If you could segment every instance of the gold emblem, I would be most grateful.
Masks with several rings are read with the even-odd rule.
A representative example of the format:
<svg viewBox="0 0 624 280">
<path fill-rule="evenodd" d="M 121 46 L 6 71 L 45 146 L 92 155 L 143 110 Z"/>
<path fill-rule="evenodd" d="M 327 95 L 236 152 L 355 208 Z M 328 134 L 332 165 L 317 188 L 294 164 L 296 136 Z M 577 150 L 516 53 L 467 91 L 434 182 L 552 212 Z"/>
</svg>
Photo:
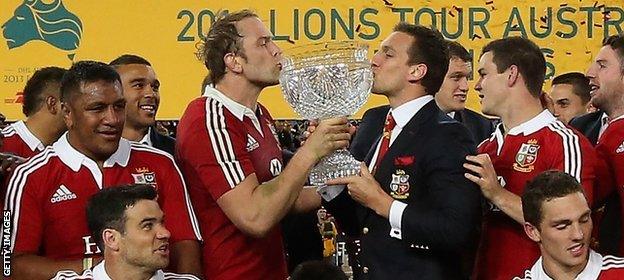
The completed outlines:
<svg viewBox="0 0 624 280">
<path fill-rule="evenodd" d="M 515 162 L 513 165 L 514 170 L 522 172 L 528 173 L 534 170 L 534 164 L 536 161 L 540 147 L 537 143 L 537 139 L 532 139 L 522 144 L 515 158 Z"/>
<path fill-rule="evenodd" d="M 392 173 L 392 180 L 390 184 L 391 196 L 396 199 L 407 199 L 409 196 L 410 185 L 409 182 L 409 175 L 405 173 L 405 171 L 401 169 L 397 169 L 393 175 Z"/>
</svg>

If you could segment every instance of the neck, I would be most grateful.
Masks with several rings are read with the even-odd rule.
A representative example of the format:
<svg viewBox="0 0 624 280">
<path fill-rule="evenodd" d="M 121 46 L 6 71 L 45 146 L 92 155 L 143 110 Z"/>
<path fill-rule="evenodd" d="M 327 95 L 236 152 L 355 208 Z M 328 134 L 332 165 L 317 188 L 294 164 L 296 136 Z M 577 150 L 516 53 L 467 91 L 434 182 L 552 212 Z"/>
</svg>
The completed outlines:
<svg viewBox="0 0 624 280">
<path fill-rule="evenodd" d="M 610 120 L 612 120 L 621 116 L 624 115 L 624 106 L 622 106 L 619 104 L 614 104 L 615 106 L 612 105 L 608 110 L 605 110 Z"/>
<path fill-rule="evenodd" d="M 539 114 L 544 110 L 539 100 L 540 99 L 532 98 L 522 98 L 524 99 L 509 102 L 509 105 L 504 112 L 500 114 L 501 120 L 506 132 L 513 128 L 533 118 Z"/>
<path fill-rule="evenodd" d="M 406 94 L 405 90 L 403 90 L 403 91 L 397 94 L 388 94 L 387 96 L 389 103 L 390 107 L 394 109 L 408 102 L 424 96 L 427 94 L 424 92 L 409 92 L 412 94 Z"/>
<path fill-rule="evenodd" d="M 253 84 L 246 80 L 241 79 L 236 76 L 226 76 L 214 87 L 229 98 L 238 103 L 252 110 L 252 112 L 256 108 L 259 95 L 263 88 L 257 85 Z"/>
<path fill-rule="evenodd" d="M 134 126 L 126 122 L 123 129 L 122 136 L 124 138 L 133 141 L 139 141 L 145 137 L 149 130 L 149 127 L 144 127 Z"/>
<path fill-rule="evenodd" d="M 586 266 L 588 262 L 587 258 L 583 263 L 573 267 L 567 266 L 562 266 L 557 264 L 556 261 L 548 257 L 544 257 L 542 262 L 543 268 L 547 275 L 553 279 L 572 280 L 576 278 L 583 270 Z M 589 253 L 588 256 L 589 259 Z"/>
<path fill-rule="evenodd" d="M 76 150 L 88 158 L 94 161 L 98 166 L 101 171 L 103 169 L 103 165 L 107 158 L 111 156 L 112 155 L 109 155 L 102 159 L 100 159 L 101 157 L 97 155 L 93 154 L 90 153 L 84 150 L 80 144 L 82 140 L 74 138 L 76 137 L 76 136 L 70 132 L 67 139 L 70 145 Z"/>
<path fill-rule="evenodd" d="M 41 141 L 44 146 L 48 146 L 57 140 L 63 132 L 55 128 L 50 126 L 51 121 L 45 120 L 43 116 L 36 114 L 31 116 L 25 120 L 25 124 L 29 131 L 34 135 Z"/>
<path fill-rule="evenodd" d="M 104 264 L 104 267 L 107 274 L 111 279 L 139 280 L 148 280 L 154 275 L 155 271 L 149 271 L 132 265 L 125 262 L 121 260 L 117 260 L 114 258 L 107 258 Z"/>
</svg>

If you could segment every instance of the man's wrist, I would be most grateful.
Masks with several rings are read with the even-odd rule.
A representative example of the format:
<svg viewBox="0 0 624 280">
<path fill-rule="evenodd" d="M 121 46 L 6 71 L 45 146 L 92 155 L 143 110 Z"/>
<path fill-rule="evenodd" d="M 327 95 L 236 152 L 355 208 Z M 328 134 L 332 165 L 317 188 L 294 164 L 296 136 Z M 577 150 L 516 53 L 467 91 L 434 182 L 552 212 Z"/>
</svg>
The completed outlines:
<svg viewBox="0 0 624 280">
<path fill-rule="evenodd" d="M 388 195 L 384 192 L 382 192 L 374 209 L 373 209 L 377 214 L 386 218 L 388 218 L 390 214 L 390 209 L 394 200 Z"/>
</svg>

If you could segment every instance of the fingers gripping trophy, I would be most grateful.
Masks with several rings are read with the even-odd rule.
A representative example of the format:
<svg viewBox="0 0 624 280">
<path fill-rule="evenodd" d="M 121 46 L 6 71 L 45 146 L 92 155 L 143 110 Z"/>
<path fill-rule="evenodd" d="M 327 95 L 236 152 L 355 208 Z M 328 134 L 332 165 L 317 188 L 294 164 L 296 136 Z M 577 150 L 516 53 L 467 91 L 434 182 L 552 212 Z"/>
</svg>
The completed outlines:
<svg viewBox="0 0 624 280">
<path fill-rule="evenodd" d="M 353 41 L 337 41 L 339 42 L 316 43 L 293 48 L 287 51 L 282 62 L 282 70 L 280 76 L 280 84 L 286 100 L 301 117 L 308 119 L 321 119 L 353 115 L 368 99 L 373 81 L 373 76 L 370 62 L 367 57 L 368 51 L 368 45 Z M 310 184 L 317 186 L 323 186 L 327 180 L 342 177 L 357 175 L 360 169 L 360 163 L 351 155 L 347 149 L 341 149 L 323 158 L 313 169 L 310 174 Z"/>
</svg>

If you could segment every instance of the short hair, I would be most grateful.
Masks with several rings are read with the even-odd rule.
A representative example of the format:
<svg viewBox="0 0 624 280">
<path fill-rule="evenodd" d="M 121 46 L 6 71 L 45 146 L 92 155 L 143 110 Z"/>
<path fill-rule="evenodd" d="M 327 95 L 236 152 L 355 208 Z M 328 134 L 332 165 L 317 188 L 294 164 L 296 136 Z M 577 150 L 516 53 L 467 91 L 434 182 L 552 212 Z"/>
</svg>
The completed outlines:
<svg viewBox="0 0 624 280">
<path fill-rule="evenodd" d="M 455 41 L 451 41 L 447 40 L 448 47 L 450 59 L 458 58 L 466 62 L 471 62 L 473 58 L 466 48 L 465 48 L 459 43 Z"/>
<path fill-rule="evenodd" d="M 231 13 L 226 11 L 222 11 L 218 13 L 216 18 L 210 29 L 200 45 L 199 49 L 198 56 L 204 63 L 206 67 L 209 71 L 208 76 L 209 83 L 216 84 L 222 79 L 225 74 L 225 67 L 224 56 L 228 53 L 235 53 L 246 59 L 242 45 L 242 40 L 243 36 L 239 34 L 235 24 L 244 19 L 251 17 L 258 17 L 258 15 L 247 9 Z"/>
<path fill-rule="evenodd" d="M 37 70 L 27 82 L 23 92 L 23 100 L 22 111 L 24 115 L 28 117 L 40 110 L 44 102 L 44 98 L 43 93 L 51 86 L 59 86 L 64 75 L 67 70 L 59 67 L 45 67 Z"/>
<path fill-rule="evenodd" d="M 88 202 L 86 211 L 88 227 L 99 248 L 104 251 L 104 246 L 102 236 L 103 231 L 107 229 L 114 229 L 124 234 L 126 229 L 125 225 L 127 218 L 125 210 L 133 206 L 138 202 L 142 200 L 156 200 L 157 193 L 154 187 L 150 185 L 133 184 L 122 186 L 105 188 L 91 197 Z"/>
<path fill-rule="evenodd" d="M 603 40 L 602 46 L 610 46 L 617 54 L 620 63 L 621 73 L 623 73 L 624 75 L 624 33 L 620 33 L 622 34 L 612 35 L 608 37 Z"/>
<path fill-rule="evenodd" d="M 556 170 L 550 170 L 541 173 L 528 182 L 527 183 L 521 198 L 522 202 L 524 220 L 537 227 L 538 227 L 542 220 L 542 209 L 543 203 L 556 198 L 561 198 L 574 193 L 580 193 L 585 194 L 581 184 L 572 176 L 564 172 Z"/>
<path fill-rule="evenodd" d="M 570 72 L 555 77 L 552 81 L 552 85 L 565 84 L 572 85 L 573 89 L 572 92 L 576 95 L 580 97 L 583 104 L 587 104 L 591 100 L 590 91 L 589 79 L 583 73 L 577 72 Z"/>
<path fill-rule="evenodd" d="M 72 65 L 72 66 L 65 74 L 61 82 L 61 100 L 64 102 L 69 102 L 72 95 L 80 93 L 80 87 L 83 83 L 90 82 L 103 81 L 113 83 L 117 81 L 121 84 L 121 80 L 119 74 L 110 66 L 102 62 L 90 61 L 79 61 Z"/>
<path fill-rule="evenodd" d="M 332 264 L 325 261 L 307 261 L 298 265 L 294 270 L 289 280 L 347 280 L 345 273 L 336 266 Z"/>
<path fill-rule="evenodd" d="M 421 63 L 427 65 L 427 72 L 425 76 L 422 80 L 422 84 L 429 95 L 435 95 L 438 91 L 443 82 L 448 70 L 449 62 L 449 54 L 446 42 L 441 34 L 437 30 L 418 25 L 411 24 L 404 22 L 399 22 L 392 31 L 406 33 L 414 38 L 413 42 L 408 51 L 408 64 L 413 65 Z"/>
<path fill-rule="evenodd" d="M 512 65 L 516 65 L 520 74 L 524 79 L 528 90 L 534 97 L 538 98 L 542 92 L 542 88 L 545 77 L 546 67 L 546 63 L 545 58 L 539 47 L 535 43 L 528 39 L 516 36 L 495 40 L 483 47 L 481 55 L 491 51 L 493 55 L 493 61 L 497 68 L 497 73 L 502 73 Z"/>
<path fill-rule="evenodd" d="M 109 65 L 115 67 L 123 65 L 135 64 L 139 64 L 143 65 L 152 66 L 149 61 L 144 58 L 137 55 L 129 54 L 124 54 L 115 59 L 109 63 Z"/>
</svg>

